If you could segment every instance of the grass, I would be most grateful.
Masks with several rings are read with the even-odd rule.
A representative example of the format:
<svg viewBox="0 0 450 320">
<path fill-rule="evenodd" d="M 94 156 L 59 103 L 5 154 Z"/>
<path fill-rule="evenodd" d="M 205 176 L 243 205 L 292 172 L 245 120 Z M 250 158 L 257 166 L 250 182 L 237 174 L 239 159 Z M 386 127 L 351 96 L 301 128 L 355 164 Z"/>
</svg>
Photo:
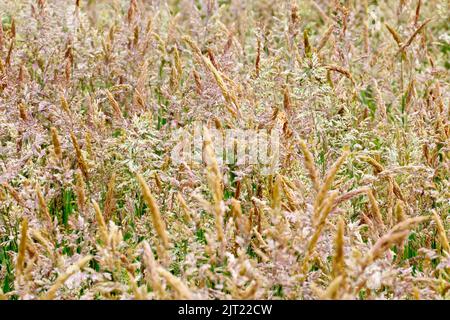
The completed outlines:
<svg viewBox="0 0 450 320">
<path fill-rule="evenodd" d="M 319 1 L 169 1 L 159 4 L 138 0 L 89 1 L 20 0 L 0 2 L 0 299 L 449 299 L 450 264 L 449 237 L 449 67 L 450 39 L 447 2 L 442 0 L 380 1 Z M 247 138 L 238 135 L 225 154 L 216 154 L 214 133 L 246 129 L 254 139 L 257 130 L 280 134 L 277 170 L 267 171 L 267 163 L 227 162 Z M 196 123 L 203 123 L 203 140 L 198 154 L 203 161 L 176 162 L 171 153 L 182 138 L 194 139 Z M 180 138 L 174 138 L 176 130 L 183 130 Z"/>
</svg>

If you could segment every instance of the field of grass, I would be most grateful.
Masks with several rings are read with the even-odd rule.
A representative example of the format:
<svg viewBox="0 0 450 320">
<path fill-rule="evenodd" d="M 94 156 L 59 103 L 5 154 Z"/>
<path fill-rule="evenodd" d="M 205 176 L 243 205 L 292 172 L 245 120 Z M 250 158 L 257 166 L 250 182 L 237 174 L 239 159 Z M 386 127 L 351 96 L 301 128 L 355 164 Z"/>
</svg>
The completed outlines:
<svg viewBox="0 0 450 320">
<path fill-rule="evenodd" d="M 450 148 L 449 95 L 450 5 L 446 0 L 284 0 L 153 0 L 0 0 L 0 299 L 450 299 Z M 250 163 L 238 155 L 235 162 L 222 158 L 236 153 L 239 146 L 253 150 L 256 144 L 248 141 L 262 133 L 278 134 L 277 144 L 269 146 L 263 162 Z M 200 160 L 173 157 L 174 151 L 183 142 L 195 147 Z M 219 151 L 217 133 L 225 135 L 239 132 L 226 141 L 225 155 Z M 201 123 L 201 143 L 195 143 L 195 126 Z"/>
</svg>

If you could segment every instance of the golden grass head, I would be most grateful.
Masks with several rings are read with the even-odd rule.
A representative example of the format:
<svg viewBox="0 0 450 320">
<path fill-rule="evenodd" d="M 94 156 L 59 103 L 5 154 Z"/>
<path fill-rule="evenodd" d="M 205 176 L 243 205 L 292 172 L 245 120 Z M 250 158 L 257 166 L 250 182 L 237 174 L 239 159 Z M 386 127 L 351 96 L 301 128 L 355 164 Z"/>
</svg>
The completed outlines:
<svg viewBox="0 0 450 320">
<path fill-rule="evenodd" d="M 442 0 L 425 1 L 287 1 L 201 1 L 163 1 L 157 5 L 152 1 L 74 1 L 69 12 L 55 1 L 0 1 L 0 285 L 0 299 L 317 299 L 449 299 L 446 265 L 450 249 L 448 240 L 449 124 L 446 2 Z"/>
<path fill-rule="evenodd" d="M 61 161 L 62 161 L 63 156 L 62 155 L 62 150 L 57 130 L 55 127 L 51 127 L 51 136 L 55 154 L 58 160 Z"/>
<path fill-rule="evenodd" d="M 169 249 L 170 245 L 169 237 L 168 237 L 165 223 L 161 216 L 158 205 L 147 184 L 143 177 L 138 173 L 136 176 L 142 191 L 143 197 L 150 210 L 151 215 L 154 226 L 158 235 L 164 246 Z"/>
</svg>

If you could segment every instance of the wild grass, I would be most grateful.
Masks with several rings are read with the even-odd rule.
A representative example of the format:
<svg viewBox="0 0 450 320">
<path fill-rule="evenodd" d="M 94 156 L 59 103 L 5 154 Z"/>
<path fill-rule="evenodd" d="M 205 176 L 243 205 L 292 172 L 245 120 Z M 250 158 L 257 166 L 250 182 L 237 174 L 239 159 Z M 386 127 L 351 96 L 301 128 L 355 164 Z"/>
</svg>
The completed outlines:
<svg viewBox="0 0 450 320">
<path fill-rule="evenodd" d="M 18 0 L 0 2 L 0 299 L 450 299 L 449 195 L 450 185 L 449 67 L 450 39 L 448 2 L 441 0 L 373 1 L 336 0 L 278 1 L 255 0 L 161 1 L 125 0 L 97 1 Z M 280 131 L 279 163 L 269 162 L 277 170 L 267 173 L 262 164 L 225 163 L 217 153 L 212 131 L 224 132 L 229 129 Z M 204 123 L 203 149 L 197 150 L 202 162 L 174 163 L 170 153 L 179 142 L 174 136 L 177 129 L 185 129 L 184 138 L 194 138 L 193 123 Z M 239 136 L 231 145 L 234 150 L 244 143 Z"/>
</svg>

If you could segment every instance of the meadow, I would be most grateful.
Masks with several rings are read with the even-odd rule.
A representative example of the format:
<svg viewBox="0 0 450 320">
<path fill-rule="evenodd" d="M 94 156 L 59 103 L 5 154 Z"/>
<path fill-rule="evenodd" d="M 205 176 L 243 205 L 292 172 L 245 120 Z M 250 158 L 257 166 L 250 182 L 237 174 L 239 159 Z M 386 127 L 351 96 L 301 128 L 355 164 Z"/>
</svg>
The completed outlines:
<svg viewBox="0 0 450 320">
<path fill-rule="evenodd" d="M 38 299 L 450 299 L 450 247 L 448 238 L 450 222 L 450 113 L 449 104 L 450 4 L 444 0 L 287 0 L 281 1 L 259 0 L 1 0 L 0 5 L 0 299 Z M 256 133 L 277 134 L 276 144 L 264 149 L 264 161 L 250 161 L 236 152 L 254 150 Z M 196 150 L 196 158 L 173 156 L 177 147 L 188 145 Z M 236 133 L 221 146 L 216 136 L 228 137 L 227 132 Z M 194 125 L 201 123 L 199 143 Z"/>
</svg>

